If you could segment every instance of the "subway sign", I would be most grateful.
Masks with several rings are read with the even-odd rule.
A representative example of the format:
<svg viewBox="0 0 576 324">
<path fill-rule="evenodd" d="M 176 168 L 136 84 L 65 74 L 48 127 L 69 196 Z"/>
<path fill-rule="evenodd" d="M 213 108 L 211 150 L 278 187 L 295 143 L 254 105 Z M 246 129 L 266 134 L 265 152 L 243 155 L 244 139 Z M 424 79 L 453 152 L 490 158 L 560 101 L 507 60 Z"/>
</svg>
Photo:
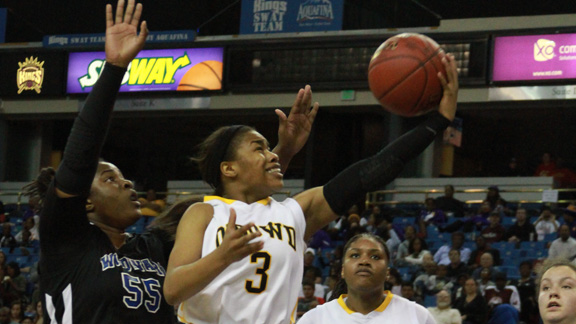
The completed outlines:
<svg viewBox="0 0 576 324">
<path fill-rule="evenodd" d="M 128 69 L 122 81 L 120 92 L 169 91 L 213 91 L 222 89 L 223 61 L 224 51 L 223 48 L 198 48 L 147 50 L 141 51 L 137 57 L 129 64 Z M 89 93 L 103 70 L 105 63 L 105 52 L 76 52 L 69 55 L 67 83 L 67 93 Z"/>
</svg>

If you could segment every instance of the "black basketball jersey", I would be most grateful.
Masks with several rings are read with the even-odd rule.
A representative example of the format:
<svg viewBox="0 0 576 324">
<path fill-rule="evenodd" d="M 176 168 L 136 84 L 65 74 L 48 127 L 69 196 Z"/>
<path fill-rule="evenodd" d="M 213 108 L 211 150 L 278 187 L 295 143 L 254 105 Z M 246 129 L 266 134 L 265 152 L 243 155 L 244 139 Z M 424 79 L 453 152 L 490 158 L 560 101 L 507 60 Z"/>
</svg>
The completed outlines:
<svg viewBox="0 0 576 324">
<path fill-rule="evenodd" d="M 162 243 L 155 235 L 149 234 L 136 235 L 117 251 L 112 245 L 107 235 L 96 226 L 89 223 L 85 210 L 86 197 L 58 198 L 52 185 L 45 203 L 40 224 L 41 247 L 40 270 L 40 287 L 45 310 L 45 322 L 62 324 L 113 323 L 175 323 L 174 308 L 164 301 L 162 290 L 167 260 Z"/>
</svg>

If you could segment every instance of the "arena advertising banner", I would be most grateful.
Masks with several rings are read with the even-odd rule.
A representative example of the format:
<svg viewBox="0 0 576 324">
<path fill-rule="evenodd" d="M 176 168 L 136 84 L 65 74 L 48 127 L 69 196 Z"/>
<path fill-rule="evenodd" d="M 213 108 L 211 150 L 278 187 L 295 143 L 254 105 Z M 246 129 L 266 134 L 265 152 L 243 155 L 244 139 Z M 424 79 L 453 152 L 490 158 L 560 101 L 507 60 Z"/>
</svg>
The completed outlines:
<svg viewBox="0 0 576 324">
<path fill-rule="evenodd" d="M 499 36 L 494 38 L 492 81 L 497 82 L 554 80 L 565 79 L 572 79 L 576 78 L 576 34 L 549 34 L 547 35 L 507 36 Z"/>
<path fill-rule="evenodd" d="M 79 34 L 57 35 L 49 35 L 43 37 L 43 47 L 75 47 L 100 46 L 105 44 L 105 33 L 100 33 L 98 34 Z M 155 32 L 151 31 L 147 36 L 146 41 L 148 44 L 155 43 L 186 42 L 193 42 L 197 34 L 192 30 L 178 30 L 176 31 L 163 31 Z"/>
<path fill-rule="evenodd" d="M 209 91 L 222 89 L 223 62 L 224 48 L 198 48 L 176 49 L 144 50 L 131 62 L 125 75 L 120 90 L 122 92 L 163 91 Z M 89 93 L 103 70 L 105 63 L 105 52 L 76 52 L 69 55 L 68 73 L 66 91 L 71 94 L 80 93 Z"/>
<path fill-rule="evenodd" d="M 64 90 L 66 53 L 62 52 L 46 51 L 10 51 L 0 53 L 0 95 L 8 97 L 35 97 L 49 95 L 64 95 Z"/>
<path fill-rule="evenodd" d="M 7 20 L 7 9 L 5 8 L 0 8 L 0 43 L 4 43 L 5 41 L 6 28 Z"/>
<path fill-rule="evenodd" d="M 249 34 L 284 33 L 300 32 L 321 31 L 342 30 L 343 4 L 344 0 L 246 0 L 242 0 L 241 21 L 240 34 Z"/>
</svg>

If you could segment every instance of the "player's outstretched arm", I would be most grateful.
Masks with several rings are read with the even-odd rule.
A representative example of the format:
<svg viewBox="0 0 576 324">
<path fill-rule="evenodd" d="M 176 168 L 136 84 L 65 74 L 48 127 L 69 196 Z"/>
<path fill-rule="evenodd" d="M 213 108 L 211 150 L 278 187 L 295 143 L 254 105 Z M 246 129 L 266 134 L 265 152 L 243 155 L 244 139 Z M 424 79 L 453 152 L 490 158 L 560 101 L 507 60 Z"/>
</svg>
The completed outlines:
<svg viewBox="0 0 576 324">
<path fill-rule="evenodd" d="M 366 193 L 377 190 L 382 189 L 399 175 L 406 163 L 416 157 L 430 145 L 439 133 L 449 126 L 455 115 L 457 106 L 458 80 L 456 66 L 453 56 L 450 55 L 443 61 L 447 72 L 447 78 L 439 75 L 444 91 L 438 112 L 432 112 L 428 114 L 428 119 L 418 126 L 397 139 L 372 157 L 359 161 L 338 174 L 324 186 L 305 191 L 295 197 L 301 206 L 306 216 L 307 223 L 305 236 L 306 240 L 317 231 L 335 219 L 337 215 L 344 214 L 352 204 L 363 199 Z"/>
<path fill-rule="evenodd" d="M 116 96 L 127 67 L 143 46 L 147 32 L 145 21 L 141 25 L 142 30 L 139 36 L 136 36 L 138 23 L 142 12 L 142 4 L 134 5 L 134 0 L 129 0 L 126 9 L 124 9 L 124 0 L 119 0 L 115 19 L 112 18 L 112 5 L 106 5 L 106 59 L 107 63 L 101 75 L 86 100 L 84 107 L 74 122 L 63 156 L 63 160 L 56 174 L 57 192 L 60 197 L 70 197 L 88 193 L 95 173 L 101 149 L 104 142 Z"/>
<path fill-rule="evenodd" d="M 305 145 L 310 135 L 315 118 L 319 109 L 319 105 L 316 101 L 312 107 L 312 91 L 310 85 L 306 85 L 304 89 L 300 89 L 293 104 L 288 116 L 280 109 L 276 109 L 275 111 L 279 118 L 278 143 L 273 150 L 279 157 L 279 162 L 283 173 L 287 170 L 289 163 L 294 155 L 296 155 Z"/>
<path fill-rule="evenodd" d="M 172 305 L 176 305 L 193 296 L 204 288 L 231 264 L 244 258 L 258 251 L 263 248 L 263 242 L 248 243 L 262 234 L 258 231 L 249 232 L 255 225 L 251 223 L 236 229 L 236 213 L 232 208 L 224 238 L 219 247 L 209 254 L 202 258 L 202 250 L 205 231 L 213 215 L 214 211 L 212 206 L 204 203 L 198 203 L 191 206 L 185 213 L 178 226 L 175 243 L 170 256 L 164 286 L 164 294 L 167 302 Z"/>
</svg>

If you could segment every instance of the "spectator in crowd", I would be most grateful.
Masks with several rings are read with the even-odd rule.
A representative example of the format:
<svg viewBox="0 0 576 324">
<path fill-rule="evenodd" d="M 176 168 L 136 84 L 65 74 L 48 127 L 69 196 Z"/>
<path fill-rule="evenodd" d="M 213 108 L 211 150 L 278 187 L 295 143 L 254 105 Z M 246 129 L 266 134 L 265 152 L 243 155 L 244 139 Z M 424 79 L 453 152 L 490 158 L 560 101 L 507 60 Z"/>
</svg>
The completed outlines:
<svg viewBox="0 0 576 324">
<path fill-rule="evenodd" d="M 404 260 L 411 266 L 421 266 L 422 262 L 423 256 L 430 253 L 427 247 L 426 241 L 416 236 L 410 243 L 408 252 L 409 253 Z"/>
<path fill-rule="evenodd" d="M 447 277 L 454 281 L 462 274 L 466 274 L 468 270 L 466 264 L 460 260 L 460 250 L 456 249 L 452 249 L 449 253 L 449 257 L 450 261 L 449 265 L 447 267 Z"/>
<path fill-rule="evenodd" d="M 534 225 L 538 237 L 538 241 L 544 240 L 545 236 L 549 234 L 556 233 L 560 225 L 556 219 L 556 215 L 552 213 L 550 206 L 543 206 L 542 211 L 540 215 L 533 225 Z"/>
<path fill-rule="evenodd" d="M 443 210 L 449 218 L 451 216 L 460 218 L 463 217 L 467 209 L 464 203 L 459 200 L 454 198 L 454 186 L 450 184 L 444 186 L 444 196 L 437 197 L 435 200 L 437 208 Z"/>
<path fill-rule="evenodd" d="M 495 285 L 486 287 L 484 295 L 489 307 L 493 309 L 497 306 L 503 304 L 509 304 L 513 306 L 519 313 L 521 309 L 521 304 L 520 297 L 518 291 L 516 287 L 512 285 L 506 285 L 507 281 L 507 277 L 506 273 L 500 272 L 495 273 Z"/>
<path fill-rule="evenodd" d="M 18 323 L 23 324 L 34 324 L 33 319 L 33 318 L 28 316 L 24 316 L 22 320 Z"/>
<path fill-rule="evenodd" d="M 391 223 L 384 219 L 379 223 L 377 230 L 374 234 L 380 236 L 386 243 L 392 258 L 396 258 L 395 257 L 397 253 L 398 247 L 401 242 L 399 237 L 393 227 Z"/>
<path fill-rule="evenodd" d="M 494 260 L 492 254 L 488 252 L 486 252 L 481 255 L 480 262 L 480 266 L 473 271 L 472 275 L 474 279 L 480 279 L 481 272 L 485 269 L 489 269 L 491 273 L 494 273 Z"/>
<path fill-rule="evenodd" d="M 8 262 L 6 269 L 6 275 L 2 283 L 3 284 L 5 293 L 4 302 L 9 304 L 16 300 L 21 300 L 24 296 L 26 289 L 27 281 L 25 277 L 21 274 L 20 267 L 17 262 Z"/>
<path fill-rule="evenodd" d="M 559 238 L 553 241 L 550 246 L 548 253 L 549 258 L 565 258 L 571 260 L 576 256 L 576 240 L 570 236 L 570 230 L 567 224 L 562 224 L 559 229 Z"/>
<path fill-rule="evenodd" d="M 452 287 L 452 300 L 455 300 L 462 296 L 464 293 L 463 291 L 466 280 L 470 279 L 472 277 L 467 273 L 469 272 L 463 272 L 458 275 L 452 282 L 453 286 Z"/>
<path fill-rule="evenodd" d="M 488 244 L 495 242 L 501 241 L 504 236 L 506 232 L 506 228 L 501 225 L 501 213 L 497 211 L 492 211 L 488 217 L 489 225 L 482 230 L 481 234 L 484 238 Z"/>
<path fill-rule="evenodd" d="M 331 238 L 327 231 L 326 232 L 327 226 L 325 226 L 325 227 L 319 230 L 315 233 L 312 236 L 308 242 L 308 247 L 314 249 L 318 250 L 322 250 L 324 248 L 329 248 L 333 247 L 333 243 Z"/>
<path fill-rule="evenodd" d="M 436 307 L 428 307 L 429 312 L 430 312 L 436 321 L 437 324 L 461 324 L 462 320 L 460 312 L 455 308 L 451 308 L 451 298 L 450 293 L 445 290 L 440 290 L 436 295 Z"/>
<path fill-rule="evenodd" d="M 417 303 L 421 305 L 423 305 L 423 300 L 421 296 L 417 295 L 412 284 L 412 282 L 408 281 L 403 281 L 401 287 L 401 296 L 409 300 Z"/>
<path fill-rule="evenodd" d="M 373 226 L 377 226 L 377 224 L 383 219 L 387 219 L 390 223 L 391 219 L 387 217 L 385 217 L 379 204 L 374 204 L 367 210 L 363 213 L 361 218 L 360 225 L 363 226 L 368 226 L 371 218 L 375 221 Z"/>
<path fill-rule="evenodd" d="M 573 188 L 576 184 L 576 174 L 573 170 L 566 166 L 565 161 L 558 157 L 556 160 L 556 168 L 553 172 L 552 175 L 554 178 L 555 183 L 557 188 Z"/>
<path fill-rule="evenodd" d="M 520 296 L 521 309 L 520 316 L 520 320 L 527 324 L 538 324 L 538 320 L 539 318 L 537 301 L 535 297 L 536 286 L 534 277 L 532 275 L 533 266 L 531 261 L 525 260 L 520 263 L 519 268 L 520 278 L 512 281 L 511 284 L 516 287 Z"/>
<path fill-rule="evenodd" d="M 396 268 L 389 268 L 388 277 L 386 281 L 384 286 L 385 290 L 389 290 L 392 294 L 396 295 L 401 296 L 401 292 L 402 288 L 401 286 L 402 280 L 401 274 L 399 272 Z"/>
<path fill-rule="evenodd" d="M 404 230 L 404 240 L 399 244 L 396 256 L 394 260 L 394 265 L 400 267 L 409 265 L 405 259 L 409 254 L 409 247 L 410 243 L 416 236 L 416 228 L 412 225 L 407 225 Z"/>
<path fill-rule="evenodd" d="M 459 219 L 446 226 L 438 228 L 442 232 L 453 232 L 461 229 L 465 232 L 477 231 L 481 230 L 488 225 L 488 218 L 492 210 L 489 202 L 485 201 L 480 205 L 477 211 L 473 214 L 460 220 Z"/>
<path fill-rule="evenodd" d="M 434 294 L 429 292 L 430 288 L 434 286 L 432 278 L 436 276 L 438 268 L 438 265 L 432 260 L 424 260 L 422 265 L 424 272 L 415 277 L 414 283 L 414 287 L 418 295 L 422 296 Z"/>
<path fill-rule="evenodd" d="M 461 315 L 463 324 L 485 324 L 488 311 L 488 307 L 486 301 L 482 295 L 475 280 L 472 278 L 468 278 L 465 282 L 462 296 L 456 299 L 454 303 L 454 308 L 458 309 Z"/>
<path fill-rule="evenodd" d="M 10 322 L 10 308 L 6 306 L 2 306 L 0 309 L 0 324 L 9 324 Z"/>
<path fill-rule="evenodd" d="M 522 241 L 537 241 L 537 235 L 534 226 L 527 219 L 527 212 L 525 208 L 518 208 L 516 212 L 516 222 L 509 227 L 505 235 L 504 240 L 511 242 L 518 243 Z"/>
<path fill-rule="evenodd" d="M 538 300 L 539 310 L 544 324 L 563 323 L 573 324 L 576 320 L 576 266 L 568 260 L 562 259 L 550 259 L 544 263 L 539 273 L 537 282 L 538 290 Z"/>
<path fill-rule="evenodd" d="M 304 274 L 308 271 L 312 271 L 314 274 L 313 282 L 317 283 L 321 283 L 322 281 L 322 273 L 321 269 L 313 265 L 316 255 L 316 251 L 312 248 L 307 248 L 304 255 Z"/>
<path fill-rule="evenodd" d="M 23 223 L 23 227 L 21 231 L 14 236 L 18 244 L 22 247 L 24 239 L 23 237 L 25 232 L 27 236 L 26 242 L 38 241 L 39 239 L 38 228 L 36 219 L 39 219 L 37 215 L 26 218 Z"/>
<path fill-rule="evenodd" d="M 471 252 L 469 248 L 463 246 L 465 239 L 465 235 L 461 232 L 454 232 L 451 236 L 451 244 L 442 245 L 435 254 L 434 257 L 435 262 L 439 265 L 446 265 L 450 264 L 449 253 L 451 249 L 458 249 L 460 252 L 460 257 L 462 262 L 468 262 Z"/>
<path fill-rule="evenodd" d="M 315 284 L 309 281 L 305 281 L 302 285 L 303 295 L 305 296 L 298 298 L 297 315 L 298 319 L 304 315 L 305 313 L 319 305 L 321 305 L 325 302 L 323 298 L 317 297 L 315 295 Z"/>
<path fill-rule="evenodd" d="M 492 269 L 488 268 L 483 268 L 480 273 L 480 278 L 481 279 L 477 280 L 478 286 L 480 291 L 483 296 L 485 295 L 486 288 L 495 285 L 494 281 L 492 279 L 493 275 L 492 273 Z"/>
<path fill-rule="evenodd" d="M 324 286 L 320 283 L 315 282 L 315 272 L 311 269 L 309 269 L 304 272 L 303 278 L 303 282 L 305 281 L 309 281 L 314 283 L 315 287 L 314 291 L 314 295 L 317 297 L 324 298 L 325 296 L 326 290 Z M 303 297 L 304 295 L 304 291 L 303 293 L 302 287 L 299 288 L 301 288 L 298 294 L 298 297 Z"/>
<path fill-rule="evenodd" d="M 159 215 L 163 211 L 166 206 L 166 200 L 158 198 L 155 189 L 150 188 L 147 191 L 146 197 L 141 197 L 138 199 L 141 204 L 141 211 L 143 216 L 148 216 L 155 217 Z"/>
<path fill-rule="evenodd" d="M 568 225 L 570 230 L 570 234 L 572 237 L 576 237 L 576 205 L 572 204 L 569 204 L 566 208 L 562 208 L 564 224 Z"/>
<path fill-rule="evenodd" d="M 24 308 L 21 300 L 15 300 L 10 303 L 10 324 L 19 324 L 22 320 L 24 317 Z"/>
<path fill-rule="evenodd" d="M 487 252 L 493 255 L 494 265 L 501 265 L 500 255 L 499 251 L 490 247 L 486 242 L 485 238 L 480 235 L 475 238 L 476 245 L 476 249 L 471 252 L 470 258 L 468 262 L 468 267 L 472 271 L 480 266 L 480 261 L 483 254 Z"/>
<path fill-rule="evenodd" d="M 536 169 L 534 173 L 534 176 L 543 176 L 548 177 L 553 176 L 554 172 L 556 169 L 556 164 L 553 157 L 552 157 L 551 153 L 547 152 L 543 153 L 541 162 Z"/>
<path fill-rule="evenodd" d="M 12 234 L 12 224 L 5 222 L 2 226 L 2 233 L 0 236 L 0 247 L 6 247 L 10 248 L 10 251 L 14 251 L 12 250 L 17 246 L 17 242 L 15 238 Z"/>
<path fill-rule="evenodd" d="M 522 167 L 520 167 L 516 158 L 512 157 L 509 161 L 507 165 L 503 168 L 501 175 L 501 176 L 506 177 L 514 177 L 525 176 L 526 174 L 525 169 L 524 171 Z"/>
<path fill-rule="evenodd" d="M 436 226 L 440 226 L 446 223 L 446 216 L 442 209 L 437 208 L 434 198 L 425 198 L 425 208 L 421 211 L 419 217 L 417 221 L 425 227 L 431 224 Z"/>
<path fill-rule="evenodd" d="M 500 190 L 498 186 L 493 185 L 488 187 L 486 196 L 484 200 L 484 202 L 488 202 L 490 205 L 492 211 L 497 210 L 502 210 L 506 207 L 507 203 L 505 199 L 501 197 L 500 192 Z"/>
<path fill-rule="evenodd" d="M 34 318 L 34 324 L 44 324 L 44 321 L 42 307 L 42 301 L 39 301 L 35 303 L 36 309 L 36 315 Z"/>
</svg>

